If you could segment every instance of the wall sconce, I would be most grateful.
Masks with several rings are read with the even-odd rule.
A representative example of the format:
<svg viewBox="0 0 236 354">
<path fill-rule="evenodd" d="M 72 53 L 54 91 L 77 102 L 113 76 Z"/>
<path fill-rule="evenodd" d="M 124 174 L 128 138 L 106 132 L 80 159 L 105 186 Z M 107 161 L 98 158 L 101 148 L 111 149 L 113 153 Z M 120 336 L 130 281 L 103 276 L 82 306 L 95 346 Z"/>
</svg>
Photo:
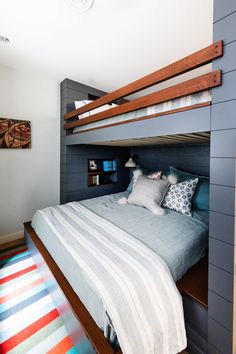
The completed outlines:
<svg viewBox="0 0 236 354">
<path fill-rule="evenodd" d="M 137 165 L 135 161 L 134 161 L 132 157 L 131 156 L 125 164 L 125 167 L 131 168 L 135 168 Z"/>
</svg>

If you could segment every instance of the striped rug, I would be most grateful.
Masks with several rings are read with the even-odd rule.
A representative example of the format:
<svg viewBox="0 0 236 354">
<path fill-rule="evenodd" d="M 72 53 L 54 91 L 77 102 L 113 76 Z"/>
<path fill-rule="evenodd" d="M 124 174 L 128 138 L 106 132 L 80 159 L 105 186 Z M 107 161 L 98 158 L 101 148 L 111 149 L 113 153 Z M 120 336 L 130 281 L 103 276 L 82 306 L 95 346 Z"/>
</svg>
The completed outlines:
<svg viewBox="0 0 236 354">
<path fill-rule="evenodd" d="M 61 353 L 75 354 L 78 353 L 69 336 L 47 290 L 45 286 L 42 278 L 28 250 L 24 245 L 17 248 L 5 250 L 0 252 L 0 348 L 0 354 L 8 353 L 13 354 L 42 354 L 47 353 L 52 354 Z"/>
</svg>

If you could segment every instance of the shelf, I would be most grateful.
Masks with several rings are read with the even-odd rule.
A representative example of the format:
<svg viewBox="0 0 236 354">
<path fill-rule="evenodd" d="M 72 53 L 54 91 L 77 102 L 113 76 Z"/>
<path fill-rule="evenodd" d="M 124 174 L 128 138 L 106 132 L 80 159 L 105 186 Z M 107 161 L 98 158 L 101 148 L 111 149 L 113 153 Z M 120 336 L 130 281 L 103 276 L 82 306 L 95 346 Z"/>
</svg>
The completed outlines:
<svg viewBox="0 0 236 354">
<path fill-rule="evenodd" d="M 99 185 L 95 184 L 89 184 L 88 187 L 97 187 L 107 185 L 109 185 L 117 183 L 118 182 L 108 182 L 106 183 L 100 183 Z"/>
<path fill-rule="evenodd" d="M 115 171 L 98 171 L 90 172 L 92 171 L 88 172 L 88 175 L 97 175 L 110 174 L 117 173 L 116 169 Z"/>
<path fill-rule="evenodd" d="M 117 183 L 117 162 L 116 159 L 112 158 L 108 159 L 98 159 L 94 158 L 96 159 L 89 159 L 88 162 L 88 187 L 98 187 L 101 185 L 107 185 Z M 116 168 L 115 170 L 112 170 L 112 168 Z M 92 169 L 96 167 L 96 170 Z"/>
</svg>

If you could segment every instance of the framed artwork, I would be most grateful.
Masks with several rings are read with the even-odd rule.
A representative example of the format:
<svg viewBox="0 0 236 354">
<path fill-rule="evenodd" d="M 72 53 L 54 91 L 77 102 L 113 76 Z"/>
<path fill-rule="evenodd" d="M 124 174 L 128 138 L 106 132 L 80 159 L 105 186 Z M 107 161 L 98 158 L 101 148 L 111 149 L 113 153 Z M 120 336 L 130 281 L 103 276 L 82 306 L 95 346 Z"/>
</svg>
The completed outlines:
<svg viewBox="0 0 236 354">
<path fill-rule="evenodd" d="M 31 148 L 31 125 L 30 121 L 22 120 L 16 120 L 12 119 L 0 118 L 0 148 L 9 148 L 18 149 Z"/>
</svg>

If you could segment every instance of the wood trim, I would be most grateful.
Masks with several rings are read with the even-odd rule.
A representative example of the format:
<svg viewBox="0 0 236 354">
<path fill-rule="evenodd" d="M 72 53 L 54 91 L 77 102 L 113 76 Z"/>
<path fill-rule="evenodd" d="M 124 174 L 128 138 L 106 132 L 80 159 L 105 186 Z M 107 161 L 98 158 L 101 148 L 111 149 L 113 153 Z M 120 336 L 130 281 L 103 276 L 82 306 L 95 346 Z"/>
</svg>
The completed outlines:
<svg viewBox="0 0 236 354">
<path fill-rule="evenodd" d="M 148 107 L 153 105 L 162 103 L 176 98 L 180 98 L 191 94 L 201 92 L 217 86 L 221 85 L 221 70 L 215 71 L 190 80 L 184 82 L 153 93 L 149 94 L 145 96 L 123 104 L 119 106 L 113 108 L 90 116 L 81 120 L 77 120 L 66 124 L 64 126 L 65 129 L 70 129 L 79 126 L 102 120 L 107 118 L 126 113 L 139 109 Z"/>
<path fill-rule="evenodd" d="M 161 117 L 166 115 L 170 115 L 176 113 L 182 112 L 199 108 L 206 107 L 211 105 L 211 101 L 206 101 L 208 102 L 204 102 L 189 106 L 178 108 L 164 112 L 158 113 L 153 114 L 146 116 L 135 118 L 128 120 L 115 123 L 108 124 L 106 125 L 93 128 L 89 128 L 80 132 L 72 133 L 67 135 L 83 134 L 81 133 L 83 133 L 100 129 L 103 129 L 119 125 L 131 123 L 149 119 L 154 118 Z"/>
<path fill-rule="evenodd" d="M 219 57 L 223 55 L 223 41 L 219 41 L 215 43 L 173 63 L 144 77 L 137 80 L 121 88 L 103 96 L 93 102 L 71 112 L 65 115 L 65 119 L 72 118 L 76 116 L 94 109 L 118 99 L 135 93 L 152 86 L 160 83 L 166 80 L 170 79 L 206 64 Z"/>
<path fill-rule="evenodd" d="M 32 240 L 45 261 L 66 297 L 71 306 L 71 307 L 82 326 L 87 336 L 93 345 L 95 349 L 98 354 L 114 354 L 115 352 L 109 343 L 106 339 L 103 334 L 77 295 L 74 291 L 62 272 L 46 248 L 35 232 L 31 225 L 31 222 L 25 222 L 24 225 L 25 229 Z"/>
<path fill-rule="evenodd" d="M 1 251 L 11 247 L 20 246 L 24 244 L 25 242 L 24 238 L 23 237 L 15 240 L 14 240 L 1 244 L 0 245 L 0 249 Z"/>
<path fill-rule="evenodd" d="M 190 297 L 207 309 L 208 307 L 208 254 L 206 254 L 203 259 L 196 264 L 196 265 L 189 269 L 185 275 L 176 284 L 179 291 L 182 295 L 186 295 Z"/>
</svg>

